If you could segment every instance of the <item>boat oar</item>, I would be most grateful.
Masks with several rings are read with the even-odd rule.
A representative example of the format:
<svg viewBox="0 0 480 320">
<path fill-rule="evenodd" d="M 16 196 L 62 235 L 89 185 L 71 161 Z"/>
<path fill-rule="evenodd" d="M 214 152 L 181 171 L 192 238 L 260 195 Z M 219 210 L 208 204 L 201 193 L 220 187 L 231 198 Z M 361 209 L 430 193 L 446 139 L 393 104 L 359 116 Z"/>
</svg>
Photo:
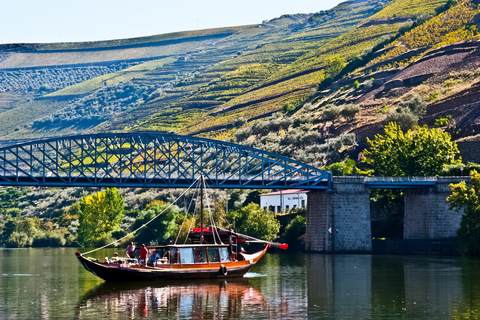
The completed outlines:
<svg viewBox="0 0 480 320">
<path fill-rule="evenodd" d="M 259 239 L 246 235 L 239 233 L 233 232 L 232 230 L 232 234 L 234 234 L 239 237 L 244 239 L 248 242 L 264 243 L 279 249 L 287 250 L 288 248 L 288 244 L 285 243 L 283 244 L 272 242 L 267 241 Z M 218 229 L 223 231 L 230 232 L 229 230 L 218 227 L 215 227 Z"/>
</svg>

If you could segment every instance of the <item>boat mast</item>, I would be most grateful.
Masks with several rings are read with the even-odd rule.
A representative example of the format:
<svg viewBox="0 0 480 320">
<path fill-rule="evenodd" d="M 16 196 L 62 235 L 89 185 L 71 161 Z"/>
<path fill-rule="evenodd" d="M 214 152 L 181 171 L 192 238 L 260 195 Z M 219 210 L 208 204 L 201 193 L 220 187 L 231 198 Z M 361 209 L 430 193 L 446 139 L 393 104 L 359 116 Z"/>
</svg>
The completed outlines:
<svg viewBox="0 0 480 320">
<path fill-rule="evenodd" d="M 200 212 L 200 244 L 203 244 L 204 239 L 203 226 L 203 198 L 204 180 L 203 173 L 200 178 L 201 187 L 200 192 L 200 207 L 201 205 Z"/>
</svg>

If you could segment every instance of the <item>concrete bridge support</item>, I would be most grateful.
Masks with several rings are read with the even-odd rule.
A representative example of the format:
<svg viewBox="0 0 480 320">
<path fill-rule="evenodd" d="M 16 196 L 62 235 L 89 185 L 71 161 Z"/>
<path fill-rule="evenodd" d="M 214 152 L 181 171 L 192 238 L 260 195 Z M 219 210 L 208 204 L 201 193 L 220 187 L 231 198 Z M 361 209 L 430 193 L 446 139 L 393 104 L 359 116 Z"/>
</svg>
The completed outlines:
<svg viewBox="0 0 480 320">
<path fill-rule="evenodd" d="M 405 189 L 405 198 L 404 227 L 404 239 L 438 239 L 456 237 L 456 232 L 460 225 L 461 218 L 463 213 L 450 210 L 446 199 L 451 193 L 448 184 L 460 182 L 459 178 L 438 177 L 436 185 L 434 187 L 419 189 Z"/>
<path fill-rule="evenodd" d="M 365 185 L 363 177 L 335 177 L 333 184 L 332 190 L 309 192 L 308 197 L 306 243 L 306 250 L 320 252 L 371 252 L 372 248 L 371 235 L 370 212 L 370 205 L 369 192 Z M 327 231 L 331 227 L 336 230 L 331 234 Z"/>
</svg>

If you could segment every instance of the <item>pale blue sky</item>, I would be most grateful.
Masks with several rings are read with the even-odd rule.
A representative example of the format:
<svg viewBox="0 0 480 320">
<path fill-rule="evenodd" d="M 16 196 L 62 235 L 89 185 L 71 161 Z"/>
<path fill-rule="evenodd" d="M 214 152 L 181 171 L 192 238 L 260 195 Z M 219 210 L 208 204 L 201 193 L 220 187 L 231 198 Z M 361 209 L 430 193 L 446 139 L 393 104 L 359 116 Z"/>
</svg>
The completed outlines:
<svg viewBox="0 0 480 320">
<path fill-rule="evenodd" d="M 343 1 L 337 0 L 326 1 L 322 0 L 241 0 L 237 1 L 221 0 L 128 0 L 4 0 L 0 0 L 0 43 L 70 42 L 104 40 L 152 35 L 178 31 L 183 31 L 218 27 L 254 24 L 288 13 L 310 13 L 331 8 Z"/>
</svg>

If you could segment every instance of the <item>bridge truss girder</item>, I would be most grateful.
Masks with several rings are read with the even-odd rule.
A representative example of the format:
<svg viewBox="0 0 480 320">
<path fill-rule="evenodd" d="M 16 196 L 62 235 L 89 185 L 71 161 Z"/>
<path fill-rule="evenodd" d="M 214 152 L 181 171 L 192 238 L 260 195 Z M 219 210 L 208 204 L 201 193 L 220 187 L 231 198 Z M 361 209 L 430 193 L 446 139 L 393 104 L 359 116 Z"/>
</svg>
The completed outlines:
<svg viewBox="0 0 480 320">
<path fill-rule="evenodd" d="M 248 188 L 287 189 L 291 188 L 314 189 L 329 189 L 331 182 L 331 174 L 291 159 L 263 151 L 231 143 L 189 136 L 181 136 L 164 133 L 143 133 L 108 133 L 72 136 L 40 140 L 0 148 L 0 185 L 9 186 L 56 186 L 63 187 L 72 186 L 95 187 L 141 187 L 174 188 L 188 187 L 203 174 L 208 185 L 214 188 Z"/>
</svg>

